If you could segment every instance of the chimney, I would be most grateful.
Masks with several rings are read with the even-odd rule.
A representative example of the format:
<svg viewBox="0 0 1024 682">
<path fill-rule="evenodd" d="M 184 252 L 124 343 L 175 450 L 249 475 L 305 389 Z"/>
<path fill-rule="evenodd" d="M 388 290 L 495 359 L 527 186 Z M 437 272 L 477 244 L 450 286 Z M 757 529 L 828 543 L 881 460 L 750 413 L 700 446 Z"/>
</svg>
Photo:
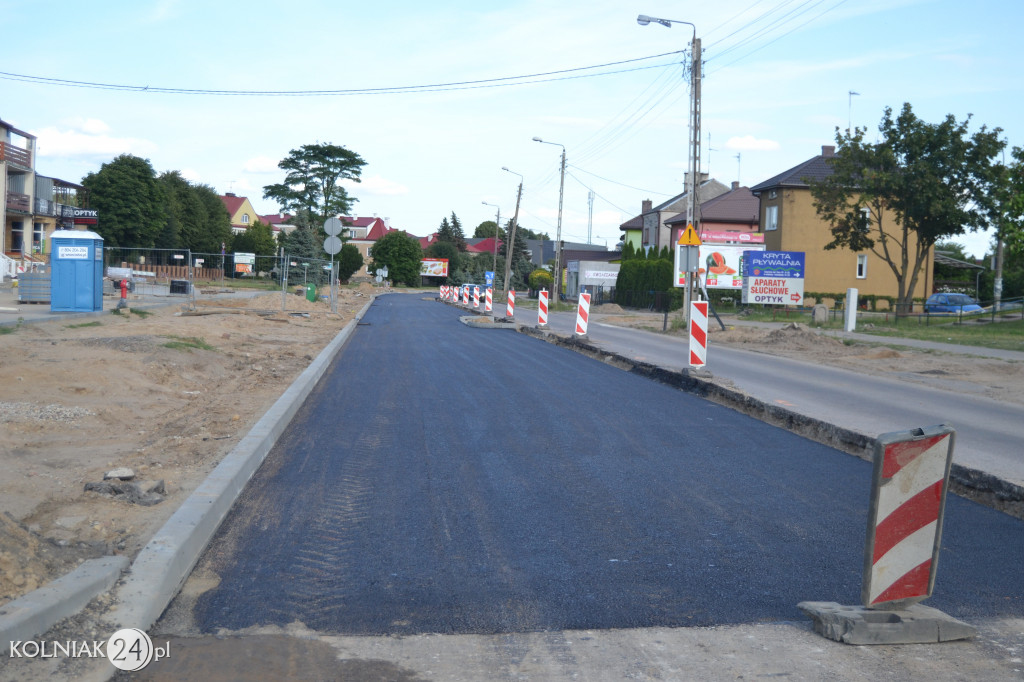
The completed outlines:
<svg viewBox="0 0 1024 682">
<path fill-rule="evenodd" d="M 831 158 L 835 156 L 835 146 L 829 145 L 823 145 L 821 149 L 822 149 L 821 155 L 826 158 Z"/>
<path fill-rule="evenodd" d="M 224 195 L 227 197 L 236 197 L 236 194 L 232 192 L 228 192 Z"/>
<path fill-rule="evenodd" d="M 738 181 L 732 181 L 731 186 L 731 190 L 734 191 L 738 190 L 740 185 Z"/>
<path fill-rule="evenodd" d="M 648 199 L 644 199 L 646 200 L 642 200 L 642 213 L 648 212 L 652 210 L 653 206 L 652 200 Z"/>
</svg>

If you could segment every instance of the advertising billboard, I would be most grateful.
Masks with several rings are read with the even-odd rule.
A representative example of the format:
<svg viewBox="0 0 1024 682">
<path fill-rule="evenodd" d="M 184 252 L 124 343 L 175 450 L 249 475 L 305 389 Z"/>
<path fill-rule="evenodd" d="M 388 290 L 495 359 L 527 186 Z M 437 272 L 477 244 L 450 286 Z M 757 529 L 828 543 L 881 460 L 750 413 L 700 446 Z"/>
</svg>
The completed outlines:
<svg viewBox="0 0 1024 682">
<path fill-rule="evenodd" d="M 448 259 L 435 259 L 429 258 L 421 260 L 421 268 L 420 275 L 426 277 L 448 277 Z"/>
<path fill-rule="evenodd" d="M 256 255 L 253 253 L 242 253 L 236 252 L 234 255 L 234 259 L 235 273 L 246 274 L 253 274 L 256 259 Z"/>
<path fill-rule="evenodd" d="M 805 252 L 752 251 L 748 250 L 744 252 L 743 285 L 742 302 L 748 304 L 787 305 L 802 305 L 804 290 Z"/>
<path fill-rule="evenodd" d="M 723 289 L 740 290 L 743 286 L 743 280 L 740 261 L 744 253 L 752 249 L 750 244 L 715 244 L 703 243 L 699 250 L 700 273 L 705 279 L 705 286 L 709 289 Z M 763 244 L 759 250 L 763 250 Z"/>
</svg>

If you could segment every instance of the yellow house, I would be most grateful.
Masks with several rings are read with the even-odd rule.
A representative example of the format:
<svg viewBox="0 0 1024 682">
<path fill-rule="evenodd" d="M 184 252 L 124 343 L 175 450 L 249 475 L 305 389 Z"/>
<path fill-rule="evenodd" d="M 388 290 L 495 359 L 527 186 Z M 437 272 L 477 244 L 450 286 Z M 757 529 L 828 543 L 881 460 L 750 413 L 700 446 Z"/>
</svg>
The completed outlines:
<svg viewBox="0 0 1024 682">
<path fill-rule="evenodd" d="M 246 197 L 239 197 L 232 193 L 227 193 L 220 197 L 226 208 L 230 217 L 231 228 L 234 234 L 243 233 L 250 226 L 255 224 L 260 217 Z"/>
<path fill-rule="evenodd" d="M 804 289 L 806 293 L 844 294 L 848 288 L 857 288 L 858 294 L 897 298 L 898 294 L 897 279 L 888 263 L 870 250 L 854 252 L 846 248 L 824 249 L 832 239 L 830 227 L 816 212 L 807 180 L 821 180 L 832 174 L 829 160 L 835 156 L 835 146 L 823 146 L 821 154 L 751 188 L 751 192 L 760 199 L 760 222 L 767 250 L 805 252 L 805 272 Z M 929 250 L 913 292 L 914 299 L 928 297 L 932 283 L 934 252 Z M 886 230 L 900 228 L 882 223 Z M 899 253 L 892 256 L 898 263 Z"/>
</svg>

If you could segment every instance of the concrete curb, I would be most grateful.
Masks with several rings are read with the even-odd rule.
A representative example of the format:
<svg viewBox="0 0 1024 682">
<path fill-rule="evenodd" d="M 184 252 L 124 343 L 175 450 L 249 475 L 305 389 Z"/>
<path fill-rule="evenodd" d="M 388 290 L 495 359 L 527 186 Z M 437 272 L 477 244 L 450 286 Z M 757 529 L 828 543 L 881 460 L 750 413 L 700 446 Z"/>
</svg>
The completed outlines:
<svg viewBox="0 0 1024 682">
<path fill-rule="evenodd" d="M 178 509 L 137 556 L 130 571 L 116 591 L 116 606 L 107 618 L 119 629 L 132 627 L 147 630 L 153 625 L 176 594 L 236 499 L 285 429 L 376 298 L 375 295 L 302 373 L 265 414 Z"/>
<path fill-rule="evenodd" d="M 564 336 L 529 326 L 519 326 L 520 332 L 575 351 L 625 370 L 694 394 L 776 426 L 868 461 L 872 461 L 875 442 L 875 437 L 797 413 L 782 406 L 762 401 L 737 390 L 716 384 L 701 375 L 706 370 L 690 370 L 676 371 L 655 365 L 630 359 L 598 347 L 578 338 Z M 953 463 L 949 487 L 953 493 L 967 497 L 981 504 L 1022 518 L 1024 499 L 1024 488 L 993 475 Z"/>
<path fill-rule="evenodd" d="M 0 655 L 7 655 L 11 641 L 28 640 L 46 631 L 58 622 L 77 613 L 93 599 L 113 586 L 130 562 L 126 556 L 107 556 L 85 561 L 73 571 L 26 595 L 0 606 Z"/>
</svg>

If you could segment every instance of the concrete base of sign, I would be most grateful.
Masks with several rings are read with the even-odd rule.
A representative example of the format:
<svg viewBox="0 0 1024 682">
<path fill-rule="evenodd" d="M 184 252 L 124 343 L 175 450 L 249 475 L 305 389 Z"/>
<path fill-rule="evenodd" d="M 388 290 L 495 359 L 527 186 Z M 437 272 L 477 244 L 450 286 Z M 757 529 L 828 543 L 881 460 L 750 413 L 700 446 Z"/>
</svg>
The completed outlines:
<svg viewBox="0 0 1024 682">
<path fill-rule="evenodd" d="M 815 631 L 825 637 L 836 641 L 853 645 L 892 644 L 925 644 L 964 639 L 975 636 L 976 629 L 936 609 L 918 604 L 899 610 L 868 609 L 862 606 L 847 606 L 832 602 L 802 602 L 797 605 L 813 622 Z"/>
<path fill-rule="evenodd" d="M 535 326 L 537 327 L 535 328 L 542 330 L 547 330 L 550 328 L 549 325 L 545 324 L 539 324 Z"/>
</svg>

